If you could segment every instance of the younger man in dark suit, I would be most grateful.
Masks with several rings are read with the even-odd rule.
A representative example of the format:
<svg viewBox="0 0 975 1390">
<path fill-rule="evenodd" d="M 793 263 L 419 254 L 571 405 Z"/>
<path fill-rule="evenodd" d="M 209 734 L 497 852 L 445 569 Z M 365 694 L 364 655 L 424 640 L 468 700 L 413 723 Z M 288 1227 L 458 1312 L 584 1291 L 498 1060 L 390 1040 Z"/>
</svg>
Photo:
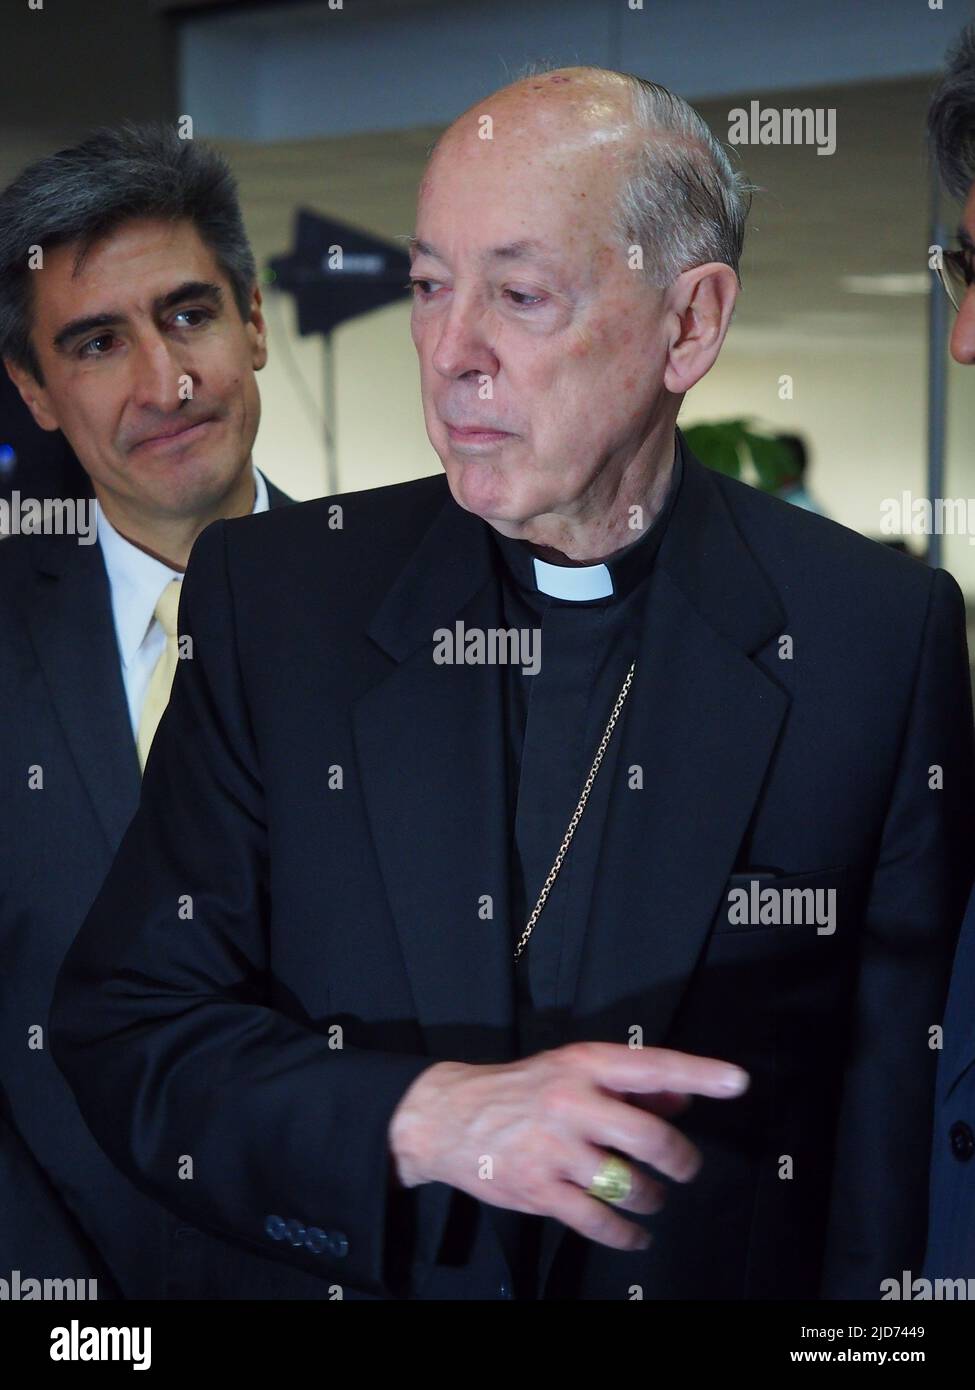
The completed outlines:
<svg viewBox="0 0 975 1390">
<path fill-rule="evenodd" d="M 138 800 L 140 772 L 168 696 L 179 653 L 175 633 L 176 604 L 191 545 L 209 522 L 279 506 L 288 501 L 251 463 L 261 407 L 255 377 L 267 356 L 260 292 L 230 170 L 218 153 L 161 126 L 105 130 L 24 170 L 0 196 L 0 355 L 39 426 L 62 430 L 89 477 L 98 511 L 88 497 L 73 499 L 74 533 L 32 532 L 20 497 L 12 534 L 0 543 L 0 1081 L 10 1105 L 0 1129 L 0 1164 L 23 1179 L 0 1184 L 0 1272 L 18 1269 L 22 1278 L 95 1278 L 100 1296 L 158 1297 L 194 1288 L 205 1237 L 177 1224 L 111 1165 L 84 1124 L 47 1047 L 47 1016 L 56 969 L 97 891 Z"/>
</svg>

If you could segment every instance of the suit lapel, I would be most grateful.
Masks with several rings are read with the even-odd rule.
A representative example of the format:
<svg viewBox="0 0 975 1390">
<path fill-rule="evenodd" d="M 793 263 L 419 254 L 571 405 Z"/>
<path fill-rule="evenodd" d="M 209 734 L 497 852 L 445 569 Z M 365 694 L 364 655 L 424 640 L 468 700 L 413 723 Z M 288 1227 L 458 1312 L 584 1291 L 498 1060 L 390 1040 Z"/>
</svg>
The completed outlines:
<svg viewBox="0 0 975 1390">
<path fill-rule="evenodd" d="M 112 615 L 110 587 L 99 544 L 79 546 L 73 536 L 36 536 L 35 541 L 35 586 L 26 617 L 32 641 L 51 694 L 52 703 L 97 818 L 113 853 L 138 804 L 141 777 L 129 717 Z M 270 509 L 293 504 L 290 497 L 266 479 Z"/>
<path fill-rule="evenodd" d="M 128 713 L 111 610 L 109 585 L 99 544 L 80 546 L 72 536 L 36 538 L 35 584 L 27 615 L 30 635 L 51 695 L 53 707 L 97 818 L 113 854 L 137 805 L 140 782 L 138 761 Z"/>
<path fill-rule="evenodd" d="M 580 1035 L 616 1037 L 621 1015 L 635 1021 L 627 982 L 637 982 L 636 998 L 648 999 L 642 1020 L 644 1045 L 658 1045 L 666 1034 L 705 939 L 759 793 L 789 700 L 784 691 L 749 655 L 785 629 L 785 616 L 735 527 L 712 480 L 698 462 L 685 459 L 685 482 L 652 576 L 635 679 L 621 731 L 621 750 L 604 833 L 602 862 L 577 979 L 564 982 Z M 628 770 L 642 770 L 643 789 L 628 787 Z"/>
<path fill-rule="evenodd" d="M 457 623 L 484 629 L 503 625 L 500 598 L 485 525 L 449 499 L 376 614 L 368 635 L 396 664 L 385 679 L 356 702 L 353 730 L 369 820 L 427 1046 L 431 1055 L 469 1062 L 502 1060 L 514 1056 L 511 942 L 508 921 L 508 837 L 503 710 L 503 667 L 485 665 L 438 665 L 433 662 L 434 631 Z"/>
<path fill-rule="evenodd" d="M 265 482 L 268 494 L 268 503 L 269 511 L 286 505 L 295 505 L 294 500 L 265 477 Z"/>
<path fill-rule="evenodd" d="M 785 629 L 786 617 L 734 522 L 715 480 L 683 445 L 685 477 L 651 579 L 641 644 L 604 831 L 600 870 L 577 974 L 562 983 L 572 1010 L 571 1037 L 627 1042 L 631 1025 L 641 1025 L 643 1046 L 662 1046 L 701 952 L 760 792 L 788 705 L 787 694 L 750 656 Z M 542 1288 L 565 1227 L 547 1221 L 541 1256 Z M 627 774 L 635 765 L 642 769 L 643 789 L 630 789 Z"/>
<path fill-rule="evenodd" d="M 975 1016 L 971 1008 L 972 983 L 975 978 L 975 889 L 973 889 L 962 921 L 951 971 L 949 992 L 943 1019 L 944 1029 L 943 1051 L 938 1065 L 937 1082 L 939 1103 L 943 1103 L 972 1063 L 975 1052 Z"/>
</svg>

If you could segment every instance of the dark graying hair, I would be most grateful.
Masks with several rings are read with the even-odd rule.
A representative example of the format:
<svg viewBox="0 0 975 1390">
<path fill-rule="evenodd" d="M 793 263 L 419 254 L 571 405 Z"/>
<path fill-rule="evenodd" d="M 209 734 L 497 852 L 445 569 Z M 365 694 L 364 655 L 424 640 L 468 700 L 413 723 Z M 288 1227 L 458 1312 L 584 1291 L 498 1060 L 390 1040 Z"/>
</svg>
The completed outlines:
<svg viewBox="0 0 975 1390">
<path fill-rule="evenodd" d="M 78 144 L 41 159 L 25 168 L 0 195 L 0 353 L 44 383 L 30 335 L 32 324 L 31 246 L 39 246 L 45 254 L 58 245 L 77 244 L 76 271 L 96 243 L 124 223 L 139 217 L 191 221 L 230 283 L 241 319 L 247 320 L 257 271 L 239 207 L 236 181 L 226 160 L 216 150 L 196 140 L 181 138 L 174 128 L 158 123 L 124 125 L 96 130 Z"/>
<path fill-rule="evenodd" d="M 751 195 L 756 190 L 732 164 L 729 155 L 701 117 L 685 100 L 659 85 L 630 74 L 621 74 L 630 88 L 636 125 L 645 136 L 638 154 L 635 168 L 622 184 L 616 214 L 616 232 L 625 243 L 641 246 L 644 254 L 644 271 L 653 284 L 664 288 L 683 271 L 697 265 L 713 262 L 725 263 L 734 270 L 740 286 L 739 268 Z"/>
<path fill-rule="evenodd" d="M 964 201 L 975 178 L 975 26 L 969 25 L 963 30 L 960 38 L 947 57 L 947 68 L 933 96 L 928 114 L 928 137 L 930 150 L 937 163 L 942 180 L 952 195 Z"/>
</svg>

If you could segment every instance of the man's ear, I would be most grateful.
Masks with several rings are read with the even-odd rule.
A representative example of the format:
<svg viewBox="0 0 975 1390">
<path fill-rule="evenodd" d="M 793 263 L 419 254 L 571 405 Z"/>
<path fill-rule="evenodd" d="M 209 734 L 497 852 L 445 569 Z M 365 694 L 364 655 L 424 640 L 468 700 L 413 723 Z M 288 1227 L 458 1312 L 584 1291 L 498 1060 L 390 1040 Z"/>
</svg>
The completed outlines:
<svg viewBox="0 0 975 1390">
<path fill-rule="evenodd" d="M 672 284 L 667 293 L 672 329 L 664 380 L 667 390 L 678 395 L 684 393 L 705 375 L 716 359 L 725 338 L 738 292 L 737 278 L 733 269 L 724 263 L 709 263 L 683 272 Z"/>
<path fill-rule="evenodd" d="M 45 431 L 54 431 L 60 427 L 58 420 L 51 407 L 47 391 L 36 380 L 30 372 L 14 363 L 8 358 L 3 358 L 4 367 L 38 426 Z"/>
<path fill-rule="evenodd" d="M 252 365 L 255 371 L 261 370 L 267 362 L 267 330 L 262 308 L 262 295 L 260 287 L 255 284 L 252 293 L 250 315 L 247 326 L 251 344 Z"/>
</svg>

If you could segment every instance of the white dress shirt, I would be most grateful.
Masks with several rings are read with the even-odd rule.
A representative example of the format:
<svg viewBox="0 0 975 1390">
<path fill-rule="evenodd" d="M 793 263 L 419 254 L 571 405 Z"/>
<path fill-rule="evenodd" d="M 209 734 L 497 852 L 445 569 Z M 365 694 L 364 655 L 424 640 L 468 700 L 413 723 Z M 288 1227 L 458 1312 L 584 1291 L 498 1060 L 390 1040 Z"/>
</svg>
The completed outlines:
<svg viewBox="0 0 975 1390">
<path fill-rule="evenodd" d="M 175 579 L 182 580 L 183 575 L 126 540 L 110 523 L 97 502 L 97 534 L 109 580 L 115 630 L 133 737 L 136 738 L 142 706 L 152 672 L 165 647 L 165 634 L 154 613 L 159 598 L 168 583 Z M 262 474 L 254 467 L 256 495 L 252 513 L 267 511 L 269 506 L 267 486 Z"/>
</svg>

